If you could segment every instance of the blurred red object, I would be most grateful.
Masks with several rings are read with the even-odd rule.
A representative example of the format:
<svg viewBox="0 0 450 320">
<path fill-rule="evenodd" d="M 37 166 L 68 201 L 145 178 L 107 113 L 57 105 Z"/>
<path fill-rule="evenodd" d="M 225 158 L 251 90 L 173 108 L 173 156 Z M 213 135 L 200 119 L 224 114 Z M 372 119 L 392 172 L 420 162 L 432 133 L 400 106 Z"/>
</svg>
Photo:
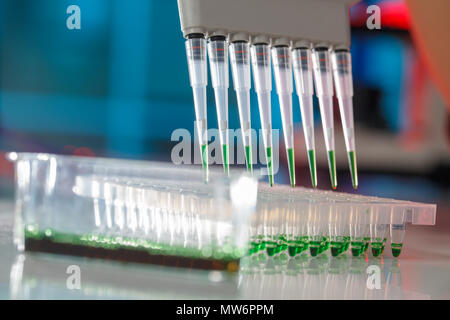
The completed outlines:
<svg viewBox="0 0 450 320">
<path fill-rule="evenodd" d="M 403 1 L 387 1 L 378 3 L 377 6 L 380 8 L 381 28 L 388 28 L 404 30 L 408 30 L 410 26 L 410 20 L 409 13 L 405 4 Z M 368 5 L 361 2 L 352 7 L 351 22 L 352 27 L 365 27 L 367 19 L 370 15 L 367 11 Z"/>
<path fill-rule="evenodd" d="M 435 0 L 431 1 L 415 0 L 406 0 L 411 19 L 411 33 L 416 46 L 426 65 L 432 79 L 445 99 L 446 99 L 447 107 L 450 111 L 450 42 L 449 38 L 450 26 L 450 20 L 448 17 L 450 10 L 450 0 Z"/>
<path fill-rule="evenodd" d="M 73 153 L 74 156 L 94 157 L 96 157 L 95 156 L 94 152 L 90 149 L 86 147 L 82 147 L 75 149 L 75 151 Z"/>
</svg>

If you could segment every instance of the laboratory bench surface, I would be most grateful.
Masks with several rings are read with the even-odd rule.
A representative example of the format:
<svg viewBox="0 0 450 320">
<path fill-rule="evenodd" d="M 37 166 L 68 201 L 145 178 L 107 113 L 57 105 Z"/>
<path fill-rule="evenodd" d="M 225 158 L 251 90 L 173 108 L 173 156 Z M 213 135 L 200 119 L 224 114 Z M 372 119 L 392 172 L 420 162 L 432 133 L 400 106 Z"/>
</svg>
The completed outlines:
<svg viewBox="0 0 450 320">
<path fill-rule="evenodd" d="M 408 226 L 404 251 L 398 260 L 387 251 L 381 260 L 365 256 L 357 259 L 347 255 L 335 259 L 325 254 L 315 258 L 303 255 L 287 261 L 254 257 L 243 262 L 241 271 L 234 275 L 212 271 L 201 271 L 146 265 L 122 263 L 92 259 L 36 253 L 18 253 L 13 244 L 12 233 L 14 217 L 14 205 L 11 199 L 0 200 L 0 299 L 450 299 L 450 204 L 448 200 L 438 204 L 437 226 Z M 79 274 L 79 282 L 73 276 Z M 80 283 L 79 290 L 74 283 Z"/>
</svg>

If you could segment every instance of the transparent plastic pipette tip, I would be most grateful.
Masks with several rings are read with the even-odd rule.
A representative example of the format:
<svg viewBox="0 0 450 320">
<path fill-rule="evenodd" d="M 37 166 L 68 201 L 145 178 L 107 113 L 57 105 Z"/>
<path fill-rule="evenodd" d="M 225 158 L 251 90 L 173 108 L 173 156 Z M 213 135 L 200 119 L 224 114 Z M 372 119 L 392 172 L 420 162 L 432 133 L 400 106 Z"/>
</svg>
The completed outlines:
<svg viewBox="0 0 450 320">
<path fill-rule="evenodd" d="M 351 176 L 353 188 L 356 189 L 358 188 L 358 177 L 357 172 L 356 155 L 355 151 L 349 151 L 348 153 L 348 157 L 350 169 Z"/>
<path fill-rule="evenodd" d="M 315 154 L 315 150 L 308 150 L 308 160 L 311 178 L 311 180 L 313 188 L 316 188 L 317 186 L 317 182 L 316 165 Z"/>
<path fill-rule="evenodd" d="M 334 190 L 336 190 L 337 186 L 336 167 L 335 155 L 335 151 L 334 150 L 330 150 L 329 152 L 328 150 L 328 160 L 330 176 L 331 181 L 331 185 Z"/>
<path fill-rule="evenodd" d="M 223 146 L 222 144 L 223 162 L 224 171 L 226 175 L 229 175 L 229 146 L 226 144 L 224 144 Z"/>
<path fill-rule="evenodd" d="M 253 172 L 252 159 L 252 150 L 250 145 L 246 146 L 245 147 L 245 152 L 247 168 L 247 171 L 251 173 Z"/>
<path fill-rule="evenodd" d="M 267 163 L 269 179 L 269 183 L 271 187 L 272 187 L 274 183 L 273 170 L 273 160 L 272 151 L 272 147 L 267 147 L 266 149 Z"/>
<path fill-rule="evenodd" d="M 207 144 L 203 144 L 201 147 L 202 166 L 203 168 L 204 178 L 204 182 L 207 183 L 209 179 L 208 160 L 208 146 Z"/>
<path fill-rule="evenodd" d="M 295 156 L 294 149 L 292 148 L 288 148 L 287 150 L 288 166 L 289 170 L 290 182 L 292 187 L 295 187 L 296 182 L 295 179 Z"/>
</svg>

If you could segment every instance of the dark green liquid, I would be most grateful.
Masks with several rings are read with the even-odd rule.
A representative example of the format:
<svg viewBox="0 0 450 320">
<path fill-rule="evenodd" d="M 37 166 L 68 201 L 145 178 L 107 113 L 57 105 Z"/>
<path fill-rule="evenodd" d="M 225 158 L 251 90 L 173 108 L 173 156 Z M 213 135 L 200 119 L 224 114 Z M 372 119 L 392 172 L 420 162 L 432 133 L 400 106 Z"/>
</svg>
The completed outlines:
<svg viewBox="0 0 450 320">
<path fill-rule="evenodd" d="M 391 245 L 392 251 L 392 255 L 395 257 L 399 257 L 400 253 L 401 255 L 402 245 L 404 244 L 400 243 L 392 243 Z"/>
</svg>

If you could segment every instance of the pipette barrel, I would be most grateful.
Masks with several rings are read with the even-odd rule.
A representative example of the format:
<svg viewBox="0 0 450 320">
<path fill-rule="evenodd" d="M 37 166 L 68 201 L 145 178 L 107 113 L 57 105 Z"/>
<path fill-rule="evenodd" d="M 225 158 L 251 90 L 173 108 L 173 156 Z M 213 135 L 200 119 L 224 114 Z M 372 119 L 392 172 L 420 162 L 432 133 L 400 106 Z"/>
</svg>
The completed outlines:
<svg viewBox="0 0 450 320">
<path fill-rule="evenodd" d="M 229 50 L 232 72 L 234 88 L 236 92 L 237 97 L 240 120 L 243 141 L 243 145 L 246 151 L 246 157 L 247 167 L 250 172 L 252 171 L 251 134 L 250 98 L 251 79 L 250 70 L 250 44 L 246 41 L 238 41 L 230 44 Z"/>
<path fill-rule="evenodd" d="M 208 153 L 207 148 L 208 144 L 207 123 L 207 106 L 206 89 L 208 80 L 207 75 L 207 62 L 206 41 L 203 34 L 190 34 L 185 44 L 187 55 L 190 82 L 193 92 L 196 121 L 196 127 L 204 172 L 205 176 L 205 181 L 208 181 Z"/>
<path fill-rule="evenodd" d="M 284 134 L 284 138 L 287 154 L 288 163 L 291 186 L 295 187 L 295 167 L 294 144 L 293 117 L 292 106 L 293 79 L 292 72 L 291 52 L 288 46 L 277 46 L 272 48 L 272 58 L 274 69 L 276 88 L 279 100 Z"/>
<path fill-rule="evenodd" d="M 263 141 L 266 151 L 266 158 L 270 185 L 273 185 L 272 147 L 272 136 L 271 113 L 271 97 L 272 85 L 271 62 L 271 58 L 269 45 L 264 43 L 251 45 L 251 58 L 253 70 L 253 75 L 255 90 L 257 94 L 260 117 L 263 134 Z"/>
<path fill-rule="evenodd" d="M 358 183 L 355 149 L 354 118 L 353 120 L 353 85 L 351 61 L 351 53 L 345 49 L 343 50 L 335 50 L 332 54 L 331 59 L 333 71 L 336 94 L 339 102 L 339 106 L 343 129 L 346 147 L 348 155 L 349 163 L 353 185 L 356 190 Z"/>
<path fill-rule="evenodd" d="M 228 98 L 229 78 L 228 55 L 228 47 L 226 37 L 222 36 L 214 36 L 209 38 L 208 47 L 208 51 L 210 64 L 212 85 L 214 89 L 219 131 L 219 136 L 222 147 L 222 154 L 225 174 L 229 174 L 229 170 L 228 147 L 229 143 L 228 132 Z"/>
<path fill-rule="evenodd" d="M 327 47 L 318 47 L 313 50 L 312 59 L 316 92 L 318 98 L 322 121 L 323 130 L 327 152 L 328 152 L 328 159 L 330 174 L 332 188 L 336 190 L 337 186 L 335 155 L 334 126 L 333 107 L 333 84 L 330 60 L 330 55 Z"/>
<path fill-rule="evenodd" d="M 313 91 L 313 78 L 312 71 L 311 52 L 309 48 L 306 47 L 302 48 L 297 48 L 292 51 L 293 66 L 296 89 L 297 94 L 299 98 L 306 147 L 308 154 L 309 165 L 311 174 L 312 184 L 314 188 L 317 186 L 317 178 L 316 169 L 315 152 L 314 129 L 314 124 L 313 103 L 312 99 Z"/>
</svg>

